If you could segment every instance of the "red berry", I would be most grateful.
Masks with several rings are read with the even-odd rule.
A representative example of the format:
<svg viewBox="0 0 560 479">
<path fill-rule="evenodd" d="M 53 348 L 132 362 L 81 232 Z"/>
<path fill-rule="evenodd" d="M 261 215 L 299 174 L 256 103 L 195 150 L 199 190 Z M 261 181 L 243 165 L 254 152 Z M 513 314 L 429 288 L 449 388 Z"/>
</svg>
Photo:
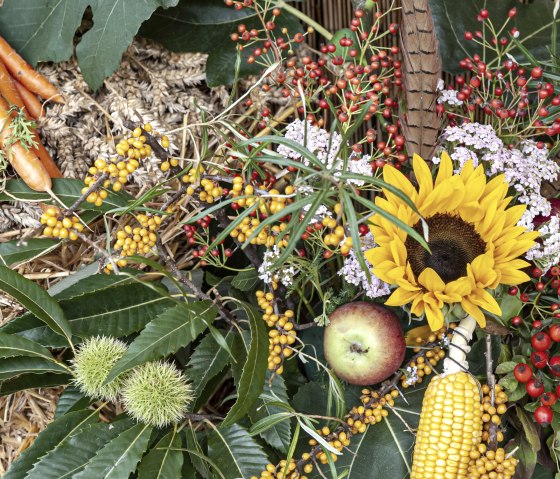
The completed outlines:
<svg viewBox="0 0 560 479">
<path fill-rule="evenodd" d="M 560 397 L 560 385 L 559 383 L 556 387 L 555 392 L 557 397 Z"/>
<path fill-rule="evenodd" d="M 508 294 L 512 296 L 513 296 L 517 295 L 519 291 L 517 287 L 515 286 L 513 286 L 508 289 Z"/>
<path fill-rule="evenodd" d="M 536 267 L 532 269 L 532 274 L 534 278 L 537 278 L 541 277 L 543 273 L 542 269 Z"/>
<path fill-rule="evenodd" d="M 534 351 L 531 355 L 531 361 L 535 368 L 541 369 L 545 367 L 546 367 L 549 358 L 547 353 L 546 352 L 538 351 Z"/>
<path fill-rule="evenodd" d="M 487 19 L 489 16 L 489 11 L 486 9 L 482 9 L 481 11 L 480 9 L 479 15 L 481 19 Z"/>
<path fill-rule="evenodd" d="M 555 266 L 550 269 L 550 271 L 551 275 L 555 276 L 559 276 L 560 274 L 560 268 L 556 266 Z"/>
<path fill-rule="evenodd" d="M 531 339 L 531 344 L 534 350 L 539 351 L 546 351 L 551 345 L 552 341 L 549 335 L 545 332 L 541 331 L 533 335 Z"/>
<path fill-rule="evenodd" d="M 550 306 L 551 311 L 553 311 L 553 312 L 557 310 L 560 306 L 558 303 L 552 303 Z"/>
<path fill-rule="evenodd" d="M 527 383 L 533 376 L 533 372 L 531 367 L 524 363 L 520 363 L 515 366 L 513 373 L 516 380 L 521 383 Z"/>
<path fill-rule="evenodd" d="M 538 379 L 534 378 L 533 378 L 526 383 L 526 390 L 529 396 L 533 397 L 534 398 L 539 397 L 544 391 L 544 385 Z"/>
<path fill-rule="evenodd" d="M 541 77 L 543 72 L 543 68 L 539 66 L 535 66 L 531 71 L 531 77 L 535 79 L 539 78 Z"/>
<path fill-rule="evenodd" d="M 557 399 L 557 397 L 555 393 L 551 392 L 546 392 L 541 396 L 540 400 L 543 406 L 551 406 L 556 403 Z"/>
<path fill-rule="evenodd" d="M 369 229 L 367 225 L 363 224 L 362 223 L 359 227 L 359 234 L 363 236 L 367 234 L 369 231 Z"/>
<path fill-rule="evenodd" d="M 522 318 L 519 316 L 515 316 L 511 318 L 511 325 L 514 327 L 519 327 L 522 323 Z"/>
<path fill-rule="evenodd" d="M 520 300 L 525 303 L 529 301 L 529 299 L 530 299 L 528 294 L 524 292 L 520 296 Z"/>
<path fill-rule="evenodd" d="M 553 413 L 552 409 L 548 406 L 539 406 L 534 413 L 534 417 L 536 421 L 539 425 L 549 425 L 553 418 Z"/>
<path fill-rule="evenodd" d="M 538 329 L 542 327 L 542 321 L 538 320 L 535 320 L 532 324 L 533 329 Z"/>
<path fill-rule="evenodd" d="M 464 34 L 464 38 L 469 41 L 473 39 L 473 35 L 472 32 L 468 31 L 467 30 Z"/>
<path fill-rule="evenodd" d="M 552 374 L 557 377 L 560 377 L 560 356 L 553 356 L 549 361 L 549 367 Z"/>
<path fill-rule="evenodd" d="M 551 325 L 548 331 L 548 333 L 551 338 L 554 342 L 560 342 L 560 325 L 558 324 L 554 324 L 552 325 Z"/>
<path fill-rule="evenodd" d="M 545 287 L 544 283 L 539 281 L 535 285 L 535 290 L 539 292 L 543 291 L 545 288 Z"/>
</svg>

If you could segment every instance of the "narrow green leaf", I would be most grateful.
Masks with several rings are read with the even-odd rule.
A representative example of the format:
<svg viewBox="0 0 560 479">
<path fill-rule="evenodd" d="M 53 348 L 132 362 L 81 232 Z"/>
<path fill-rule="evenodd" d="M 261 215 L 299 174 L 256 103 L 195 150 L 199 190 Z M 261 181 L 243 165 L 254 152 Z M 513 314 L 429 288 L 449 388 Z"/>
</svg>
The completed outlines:
<svg viewBox="0 0 560 479">
<path fill-rule="evenodd" d="M 38 461 L 28 473 L 25 479 L 67 479 L 74 478 L 102 448 L 113 439 L 135 425 L 131 419 L 122 419 L 109 424 L 103 423 L 94 423 L 75 431 L 63 438 L 60 442 Z"/>
<path fill-rule="evenodd" d="M 178 305 L 164 312 L 152 320 L 132 343 L 124 355 L 115 365 L 108 376 L 106 382 L 110 382 L 120 374 L 140 364 L 167 356 L 176 352 L 182 347 L 186 346 L 200 335 L 215 319 L 217 312 L 216 308 L 211 301 L 201 301 Z"/>
<path fill-rule="evenodd" d="M 143 424 L 137 424 L 106 443 L 78 474 L 72 476 L 73 479 L 122 479 L 127 478 L 134 472 L 139 461 L 146 450 L 152 432 L 152 428 Z"/>
<path fill-rule="evenodd" d="M 0 266 L 0 289 L 9 294 L 19 302 L 55 332 L 65 337 L 68 343 L 72 346 L 71 335 L 71 327 L 67 320 L 63 311 L 57 301 L 50 296 L 45 290 L 32 281 L 28 280 L 14 271 L 4 266 Z"/>
<path fill-rule="evenodd" d="M 55 420 L 46 427 L 37 437 L 32 443 L 30 447 L 24 451 L 14 463 L 10 467 L 4 477 L 4 479 L 19 479 L 25 477 L 26 474 L 40 458 L 83 428 L 97 421 L 98 411 L 75 411 L 67 414 Z"/>
<path fill-rule="evenodd" d="M 253 476 L 259 476 L 261 471 L 265 468 L 269 461 L 259 445 L 249 434 L 246 430 L 237 424 L 233 424 L 232 426 L 211 431 L 208 435 L 208 457 L 213 460 L 227 479 L 249 478 Z"/>
<path fill-rule="evenodd" d="M 206 460 L 206 454 L 201 445 L 193 428 L 189 427 L 182 430 L 184 434 L 188 453 L 193 465 L 197 472 L 205 478 L 210 478 L 210 471 Z"/>
<path fill-rule="evenodd" d="M 16 240 L 0 243 L 0 264 L 7 266 L 18 264 L 31 260 L 45 254 L 55 248 L 60 244 L 60 240 L 57 240 L 45 238 L 33 238 L 27 240 L 21 244 L 21 240 Z"/>
<path fill-rule="evenodd" d="M 183 454 L 181 450 L 182 445 L 181 436 L 174 431 L 171 431 L 159 441 L 155 447 L 143 458 L 138 470 L 138 479 L 181 479 L 181 471 L 183 464 Z"/>
<path fill-rule="evenodd" d="M 268 346 L 268 336 L 266 326 L 253 306 L 246 303 L 241 303 L 248 316 L 251 332 L 251 338 L 247 360 L 243 368 L 240 379 L 237 384 L 237 400 L 228 413 L 222 424 L 223 427 L 233 424 L 243 417 L 253 405 L 263 390 L 265 377 L 267 368 Z"/>
<path fill-rule="evenodd" d="M 0 358 L 6 358 L 18 356 L 32 356 L 42 358 L 51 361 L 55 361 L 50 351 L 37 343 L 16 335 L 0 333 Z"/>
<path fill-rule="evenodd" d="M 52 360 L 47 360 L 37 357 L 31 357 L 21 356 L 19 357 L 11 357 L 0 361 L 0 382 L 23 374 L 33 373 L 32 374 L 54 373 L 67 374 L 69 370 Z"/>
</svg>

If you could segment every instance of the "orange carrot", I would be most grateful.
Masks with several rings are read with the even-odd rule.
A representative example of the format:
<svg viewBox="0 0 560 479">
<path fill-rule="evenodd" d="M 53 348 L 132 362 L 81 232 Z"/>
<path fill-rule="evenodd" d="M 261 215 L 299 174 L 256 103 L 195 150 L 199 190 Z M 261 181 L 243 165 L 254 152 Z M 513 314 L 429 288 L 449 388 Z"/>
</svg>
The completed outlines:
<svg viewBox="0 0 560 479">
<path fill-rule="evenodd" d="M 16 80 L 11 77 L 5 65 L 0 61 L 0 95 L 3 96 L 10 106 L 16 106 L 20 108 L 24 108 L 24 102 L 17 89 L 15 84 Z"/>
<path fill-rule="evenodd" d="M 37 120 L 43 117 L 45 113 L 42 104 L 35 94 L 29 91 L 25 86 L 15 79 L 12 79 L 16 89 L 22 99 L 25 106 L 26 111 L 33 119 Z"/>
<path fill-rule="evenodd" d="M 32 148 L 33 153 L 38 157 L 48 173 L 51 178 L 62 178 L 63 176 L 60 170 L 52 158 L 48 151 L 41 142 L 39 138 L 37 133 L 35 131 L 34 139 L 37 143 L 37 147 Z"/>
<path fill-rule="evenodd" d="M 50 100 L 64 104 L 64 100 L 54 85 L 53 85 L 42 75 L 33 69 L 8 43 L 5 39 L 0 36 L 0 58 L 14 77 L 19 81 L 30 91 L 40 96 L 45 100 Z"/>
<path fill-rule="evenodd" d="M 25 183 L 32 189 L 36 191 L 46 191 L 52 189 L 52 181 L 46 169 L 39 159 L 31 149 L 25 149 L 19 140 L 7 146 L 7 140 L 12 132 L 11 123 L 13 116 L 10 112 L 10 107 L 4 99 L 0 97 L 0 145 L 3 149 L 9 161 L 15 170 Z"/>
</svg>

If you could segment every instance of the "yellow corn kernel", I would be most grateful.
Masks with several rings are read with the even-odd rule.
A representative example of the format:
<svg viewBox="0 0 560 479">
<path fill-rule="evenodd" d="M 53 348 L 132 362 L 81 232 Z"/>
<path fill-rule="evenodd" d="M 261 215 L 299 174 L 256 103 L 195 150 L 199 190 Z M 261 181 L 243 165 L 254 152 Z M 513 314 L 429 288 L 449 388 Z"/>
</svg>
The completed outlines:
<svg viewBox="0 0 560 479">
<path fill-rule="evenodd" d="M 468 373 L 458 372 L 441 377 L 434 377 L 427 388 L 424 398 L 414 451 L 412 470 L 410 479 L 457 478 L 466 478 L 471 452 L 476 450 L 481 440 L 482 434 L 482 407 L 477 383 Z"/>
</svg>

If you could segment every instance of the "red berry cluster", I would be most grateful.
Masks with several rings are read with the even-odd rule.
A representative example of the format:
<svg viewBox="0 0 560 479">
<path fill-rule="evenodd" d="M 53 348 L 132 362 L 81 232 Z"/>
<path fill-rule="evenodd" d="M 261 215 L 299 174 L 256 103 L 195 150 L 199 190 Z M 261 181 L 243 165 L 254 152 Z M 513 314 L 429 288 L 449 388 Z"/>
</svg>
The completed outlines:
<svg viewBox="0 0 560 479">
<path fill-rule="evenodd" d="M 455 124 L 456 117 L 467 116 L 472 121 L 481 114 L 486 117 L 485 123 L 491 124 L 497 129 L 516 129 L 512 137 L 521 132 L 523 137 L 541 134 L 552 136 L 560 133 L 560 118 L 552 114 L 551 109 L 560 105 L 560 96 L 556 95 L 553 83 L 542 81 L 546 74 L 541 66 L 536 66 L 529 70 L 514 62 L 512 53 L 516 53 L 516 43 L 511 40 L 519 36 L 519 31 L 515 28 L 511 28 L 506 36 L 497 36 L 496 32 L 506 32 L 509 21 L 516 16 L 517 10 L 512 8 L 502 28 L 494 28 L 487 9 L 482 9 L 477 16 L 482 25 L 481 30 L 473 32 L 468 31 L 463 35 L 467 41 L 480 45 L 484 51 L 467 57 L 460 61 L 460 66 L 469 72 L 471 77 L 467 83 L 463 76 L 456 77 L 456 83 L 459 88 L 457 99 L 463 103 L 459 106 L 438 105 L 438 111 L 442 114 L 446 112 L 451 125 Z M 484 58 L 495 56 L 496 60 L 484 61 Z"/>
</svg>

